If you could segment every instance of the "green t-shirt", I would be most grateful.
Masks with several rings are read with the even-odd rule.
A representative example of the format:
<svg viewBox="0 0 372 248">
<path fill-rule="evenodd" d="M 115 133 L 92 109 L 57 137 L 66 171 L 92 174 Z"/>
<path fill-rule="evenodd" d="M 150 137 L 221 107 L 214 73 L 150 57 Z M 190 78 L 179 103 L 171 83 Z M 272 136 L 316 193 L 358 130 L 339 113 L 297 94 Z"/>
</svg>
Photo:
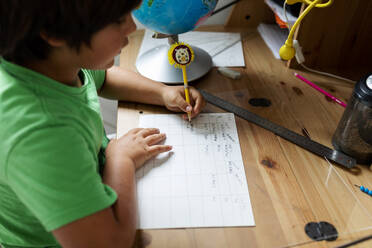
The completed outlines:
<svg viewBox="0 0 372 248">
<path fill-rule="evenodd" d="M 100 156 L 107 145 L 107 139 L 104 132 L 97 92 L 104 82 L 105 71 L 81 70 L 80 76 L 85 84 L 81 87 L 71 87 L 57 82 L 43 75 L 0 58 L 0 240 L 0 244 L 19 247 L 56 247 L 58 243 L 50 232 L 64 225 L 109 207 L 116 201 L 118 195 L 108 186 L 103 184 L 99 171 L 103 160 Z"/>
</svg>

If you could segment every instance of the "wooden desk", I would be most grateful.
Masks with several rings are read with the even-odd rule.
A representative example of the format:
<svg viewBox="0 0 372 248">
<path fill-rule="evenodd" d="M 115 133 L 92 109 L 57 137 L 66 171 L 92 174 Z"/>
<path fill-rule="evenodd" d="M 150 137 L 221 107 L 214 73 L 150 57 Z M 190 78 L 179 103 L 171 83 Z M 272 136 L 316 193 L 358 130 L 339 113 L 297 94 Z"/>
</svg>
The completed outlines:
<svg viewBox="0 0 372 248">
<path fill-rule="evenodd" d="M 236 117 L 236 121 L 254 215 L 256 223 L 256 227 L 147 230 L 139 232 L 136 247 L 214 247 L 286 247 L 290 246 L 313 247 L 334 247 L 368 235 L 372 235 L 372 198 L 361 192 L 353 184 L 363 185 L 372 188 L 371 171 L 367 166 L 358 166 L 355 170 L 349 171 L 337 166 L 332 170 L 325 160 L 308 152 L 262 128 Z M 261 116 L 301 134 L 306 129 L 312 139 L 325 145 L 331 147 L 331 138 L 344 109 L 339 105 L 329 101 L 321 94 L 293 76 L 293 70 L 286 68 L 283 62 L 275 59 L 259 35 L 255 30 L 242 32 L 246 67 L 238 69 L 243 75 L 240 80 L 231 80 L 219 75 L 215 68 L 204 77 L 191 84 L 243 107 Z M 164 108 L 153 106 L 120 102 L 118 113 L 118 136 L 137 126 L 139 113 L 168 113 Z M 314 242 L 303 232 L 306 223 L 326 221 L 334 225 L 340 235 L 335 242 Z M 342 100 L 346 102 L 352 91 L 353 85 L 308 73 L 300 73 Z M 121 66 L 135 69 L 135 61 L 144 32 L 138 31 L 130 37 L 130 45 L 121 53 Z M 273 104 L 269 107 L 253 107 L 248 102 L 250 98 L 268 98 Z M 209 103 L 204 112 L 223 112 Z M 370 240 L 355 247 L 372 247 Z M 224 29 L 216 27 L 207 29 L 215 31 Z"/>
</svg>

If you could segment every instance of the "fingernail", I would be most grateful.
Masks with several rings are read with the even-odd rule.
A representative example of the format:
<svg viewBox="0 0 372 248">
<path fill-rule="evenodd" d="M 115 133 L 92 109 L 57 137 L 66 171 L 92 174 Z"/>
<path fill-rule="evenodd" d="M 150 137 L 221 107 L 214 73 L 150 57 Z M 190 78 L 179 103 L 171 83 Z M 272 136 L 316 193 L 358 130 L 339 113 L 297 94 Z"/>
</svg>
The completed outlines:
<svg viewBox="0 0 372 248">
<path fill-rule="evenodd" d="M 186 109 L 187 113 L 188 112 L 192 111 L 192 107 L 191 106 L 187 106 Z"/>
</svg>

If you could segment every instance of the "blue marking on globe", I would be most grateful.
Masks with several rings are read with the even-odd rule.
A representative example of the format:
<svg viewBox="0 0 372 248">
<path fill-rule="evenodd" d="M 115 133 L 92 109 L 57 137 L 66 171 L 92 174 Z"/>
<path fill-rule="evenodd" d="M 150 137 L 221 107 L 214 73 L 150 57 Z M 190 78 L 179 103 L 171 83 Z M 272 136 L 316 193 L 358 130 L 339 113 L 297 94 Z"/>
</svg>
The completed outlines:
<svg viewBox="0 0 372 248">
<path fill-rule="evenodd" d="M 134 17 L 147 28 L 160 33 L 175 35 L 190 31 L 194 29 L 207 19 L 214 9 L 218 0 L 143 0 L 141 6 L 133 12 Z"/>
</svg>

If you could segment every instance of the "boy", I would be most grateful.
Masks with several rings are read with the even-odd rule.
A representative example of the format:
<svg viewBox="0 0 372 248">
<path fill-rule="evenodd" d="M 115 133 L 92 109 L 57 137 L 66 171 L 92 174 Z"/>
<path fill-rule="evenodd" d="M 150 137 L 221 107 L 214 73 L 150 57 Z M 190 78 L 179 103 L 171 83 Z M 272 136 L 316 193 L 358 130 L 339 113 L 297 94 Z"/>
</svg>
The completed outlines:
<svg viewBox="0 0 372 248">
<path fill-rule="evenodd" d="M 115 99 L 161 105 L 173 111 L 192 111 L 192 118 L 199 113 L 205 102 L 196 89 L 190 88 L 192 107 L 185 102 L 182 87 L 171 87 L 152 81 L 132 72 L 112 66 L 114 57 L 128 42 L 127 36 L 136 29 L 129 12 L 140 4 L 140 0 L 32 0 L 0 0 L 0 116 L 0 244 L 4 247 L 64 247 L 68 248 L 83 247 L 132 247 L 136 225 L 135 170 L 157 154 L 171 150 L 171 146 L 159 145 L 166 137 L 156 129 L 133 129 L 119 139 L 108 142 L 104 134 L 97 95 Z"/>
</svg>

